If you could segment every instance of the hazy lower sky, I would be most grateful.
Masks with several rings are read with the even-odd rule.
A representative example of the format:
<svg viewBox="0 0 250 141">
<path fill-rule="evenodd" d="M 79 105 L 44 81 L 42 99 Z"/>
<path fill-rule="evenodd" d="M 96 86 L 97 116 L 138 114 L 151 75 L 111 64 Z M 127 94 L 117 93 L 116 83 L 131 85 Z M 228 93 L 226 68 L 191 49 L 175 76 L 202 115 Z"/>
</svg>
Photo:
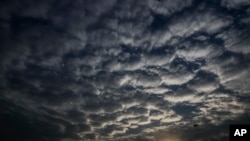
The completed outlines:
<svg viewBox="0 0 250 141">
<path fill-rule="evenodd" d="M 250 124 L 250 7 L 250 0 L 245 0 L 1 0 L 0 5 L 0 140 L 5 141 L 228 141 L 229 125 L 237 123 Z"/>
</svg>

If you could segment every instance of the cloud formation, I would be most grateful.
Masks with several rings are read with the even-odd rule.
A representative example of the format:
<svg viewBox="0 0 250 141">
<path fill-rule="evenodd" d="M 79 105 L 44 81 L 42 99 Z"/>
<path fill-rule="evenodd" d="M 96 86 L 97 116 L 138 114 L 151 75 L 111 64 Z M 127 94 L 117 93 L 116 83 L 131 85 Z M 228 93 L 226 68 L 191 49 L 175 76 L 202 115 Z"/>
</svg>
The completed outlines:
<svg viewBox="0 0 250 141">
<path fill-rule="evenodd" d="M 21 1 L 9 0 L 0 2 L 0 61 L 0 135 L 0 140 L 55 141 L 111 141 L 115 140 L 124 141 L 156 141 L 169 139 L 181 141 L 190 141 L 196 139 L 201 141 L 214 140 L 225 140 L 227 135 L 226 125 L 233 123 L 247 122 L 249 115 L 249 91 L 250 77 L 249 72 L 250 66 L 249 29 L 250 3 L 246 0 L 222 0 L 215 2 L 192 0 L 185 1 L 155 0 L 138 1 L 126 0 L 122 1 L 116 0 L 103 1 L 99 0 L 53 0 L 35 1 L 27 0 Z M 194 129 L 193 124 L 199 124 L 199 132 Z M 220 133 L 213 138 L 209 135 Z"/>
</svg>

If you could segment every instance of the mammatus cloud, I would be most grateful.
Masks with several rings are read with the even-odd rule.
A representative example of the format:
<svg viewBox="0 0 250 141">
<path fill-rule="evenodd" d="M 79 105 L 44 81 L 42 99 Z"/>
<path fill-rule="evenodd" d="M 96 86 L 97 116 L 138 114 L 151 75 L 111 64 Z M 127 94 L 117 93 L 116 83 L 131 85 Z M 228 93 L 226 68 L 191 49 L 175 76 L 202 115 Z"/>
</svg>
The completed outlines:
<svg viewBox="0 0 250 141">
<path fill-rule="evenodd" d="M 227 140 L 227 125 L 234 123 L 249 123 L 249 91 L 250 76 L 248 72 L 250 67 L 249 30 L 249 0 L 224 0 L 213 2 L 193 0 L 187 1 L 159 1 L 149 0 L 129 1 L 112 0 L 102 1 L 78 0 L 74 1 L 64 0 L 33 1 L 29 0 L 22 1 L 10 0 L 0 2 L 0 35 L 1 39 L 0 46 L 0 128 L 1 132 L 0 140 L 55 141 L 111 141 L 115 140 L 122 141 L 190 141 L 196 139 L 200 141 Z M 192 126 L 195 124 L 199 125 L 198 129 Z"/>
</svg>

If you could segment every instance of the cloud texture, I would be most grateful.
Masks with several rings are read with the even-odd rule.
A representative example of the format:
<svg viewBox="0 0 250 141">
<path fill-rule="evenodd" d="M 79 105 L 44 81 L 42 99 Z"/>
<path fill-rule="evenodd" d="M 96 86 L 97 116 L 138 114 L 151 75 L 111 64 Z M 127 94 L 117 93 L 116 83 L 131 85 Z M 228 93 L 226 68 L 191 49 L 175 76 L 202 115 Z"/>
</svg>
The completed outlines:
<svg viewBox="0 0 250 141">
<path fill-rule="evenodd" d="M 228 140 L 227 133 L 227 125 L 234 123 L 249 123 L 250 74 L 250 33 L 250 4 L 248 0 L 231 0 L 209 1 L 189 0 L 185 1 L 155 0 L 73 0 L 39 0 L 9 0 L 0 2 L 0 60 L 0 135 L 0 140 L 49 141 L 164 141 L 168 140 L 183 141 L 190 141 L 195 139 L 202 141 Z M 194 129 L 193 124 L 199 124 L 199 129 Z"/>
</svg>

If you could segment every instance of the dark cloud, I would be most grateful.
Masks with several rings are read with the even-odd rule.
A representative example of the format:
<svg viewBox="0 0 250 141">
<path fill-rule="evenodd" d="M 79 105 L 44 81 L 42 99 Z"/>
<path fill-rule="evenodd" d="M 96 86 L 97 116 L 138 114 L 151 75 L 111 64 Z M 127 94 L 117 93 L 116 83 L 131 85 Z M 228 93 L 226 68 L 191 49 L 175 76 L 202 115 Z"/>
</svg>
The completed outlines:
<svg viewBox="0 0 250 141">
<path fill-rule="evenodd" d="M 0 4 L 0 94 L 0 140 L 51 141 L 75 141 L 86 140 L 111 141 L 115 140 L 126 141 L 165 141 L 169 139 L 177 141 L 189 141 L 195 139 L 201 141 L 214 140 L 228 140 L 227 130 L 230 123 L 248 123 L 249 113 L 249 86 L 250 78 L 249 71 L 250 67 L 249 30 L 250 4 L 248 0 L 231 0 L 209 1 L 189 0 L 184 2 L 180 0 L 175 1 L 165 0 L 140 0 L 136 1 L 128 0 L 103 0 L 45 0 L 41 1 L 33 0 L 2 0 Z"/>
</svg>

